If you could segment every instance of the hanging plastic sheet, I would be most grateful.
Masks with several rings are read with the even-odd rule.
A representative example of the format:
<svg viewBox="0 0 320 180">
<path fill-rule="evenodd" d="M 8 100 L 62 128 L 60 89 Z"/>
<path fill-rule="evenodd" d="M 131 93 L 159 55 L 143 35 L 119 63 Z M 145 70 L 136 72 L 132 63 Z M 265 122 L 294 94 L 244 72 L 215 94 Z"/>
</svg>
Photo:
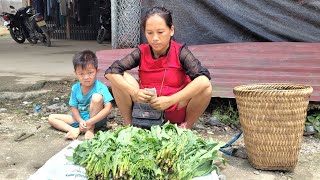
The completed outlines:
<svg viewBox="0 0 320 180">
<path fill-rule="evenodd" d="M 316 0 L 271 0 L 267 1 L 263 0 L 226 0 L 177 0 L 173 1 L 161 0 L 149 0 L 142 2 L 142 16 L 149 9 L 154 6 L 163 6 L 172 11 L 175 27 L 175 37 L 177 41 L 189 44 L 208 44 L 217 43 L 261 41 L 268 42 L 280 42 L 284 41 L 295 42 L 320 42 L 320 1 Z M 141 41 L 146 42 L 144 38 Z"/>
</svg>

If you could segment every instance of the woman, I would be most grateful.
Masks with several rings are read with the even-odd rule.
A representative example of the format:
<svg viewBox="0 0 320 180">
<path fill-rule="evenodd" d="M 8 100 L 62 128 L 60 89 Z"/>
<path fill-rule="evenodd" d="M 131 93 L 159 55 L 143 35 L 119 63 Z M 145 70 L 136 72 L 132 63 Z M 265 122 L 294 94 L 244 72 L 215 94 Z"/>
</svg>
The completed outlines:
<svg viewBox="0 0 320 180">
<path fill-rule="evenodd" d="M 124 119 L 124 124 L 129 125 L 132 121 L 132 108 L 133 102 L 149 102 L 154 109 L 165 110 L 165 118 L 172 123 L 176 123 L 185 128 L 191 128 L 205 110 L 210 101 L 212 93 L 212 87 L 210 81 L 210 74 L 207 69 L 203 68 L 199 60 L 195 58 L 185 45 L 173 41 L 174 27 L 172 20 L 171 12 L 162 7 L 154 7 L 146 13 L 145 17 L 142 23 L 148 44 L 143 44 L 121 60 L 116 61 L 105 71 L 105 77 L 112 83 L 112 91 L 118 107 Z M 125 70 L 131 69 L 139 65 L 139 82 Z M 152 98 L 153 94 L 143 88 L 156 88 L 158 98 Z"/>
</svg>

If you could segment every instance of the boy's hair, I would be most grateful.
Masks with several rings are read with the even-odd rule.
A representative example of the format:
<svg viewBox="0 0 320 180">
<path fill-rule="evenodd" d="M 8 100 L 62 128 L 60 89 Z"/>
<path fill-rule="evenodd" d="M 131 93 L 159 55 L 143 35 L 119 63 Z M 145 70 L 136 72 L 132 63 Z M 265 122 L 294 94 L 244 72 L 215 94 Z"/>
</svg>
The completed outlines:
<svg viewBox="0 0 320 180">
<path fill-rule="evenodd" d="M 90 64 L 94 65 L 95 68 L 98 69 L 98 61 L 96 56 L 95 53 L 89 50 L 85 50 L 80 52 L 79 52 L 75 54 L 73 58 L 73 63 L 74 69 L 76 72 L 76 68 L 80 66 L 83 70 L 84 69 Z"/>
</svg>

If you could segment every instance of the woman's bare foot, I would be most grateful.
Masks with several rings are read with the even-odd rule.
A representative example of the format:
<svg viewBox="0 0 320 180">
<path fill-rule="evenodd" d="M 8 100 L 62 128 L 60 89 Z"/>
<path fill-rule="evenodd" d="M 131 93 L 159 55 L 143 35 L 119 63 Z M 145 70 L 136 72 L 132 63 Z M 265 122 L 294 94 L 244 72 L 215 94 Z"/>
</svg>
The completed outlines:
<svg viewBox="0 0 320 180">
<path fill-rule="evenodd" d="M 68 132 L 65 136 L 66 139 L 70 139 L 74 140 L 75 139 L 79 136 L 80 132 L 79 128 L 74 128 Z"/>
<path fill-rule="evenodd" d="M 94 128 L 89 129 L 85 134 L 84 137 L 86 140 L 89 140 L 93 138 L 94 136 Z"/>
</svg>

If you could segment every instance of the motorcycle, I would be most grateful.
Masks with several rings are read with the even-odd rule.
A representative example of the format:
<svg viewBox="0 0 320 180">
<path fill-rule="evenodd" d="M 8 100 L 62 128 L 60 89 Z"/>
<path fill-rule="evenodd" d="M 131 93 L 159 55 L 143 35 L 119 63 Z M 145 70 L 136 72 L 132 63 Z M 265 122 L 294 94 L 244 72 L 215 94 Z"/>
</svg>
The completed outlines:
<svg viewBox="0 0 320 180">
<path fill-rule="evenodd" d="M 17 16 L 15 15 L 17 11 L 13 8 L 12 9 L 10 5 L 11 11 L 11 13 L 6 12 L 2 12 L 2 14 L 0 15 L 4 20 L 4 26 L 8 28 L 9 31 L 12 38 L 18 43 L 24 43 L 25 41 L 25 37 L 23 34 L 21 27 L 20 21 L 19 21 Z"/>
<path fill-rule="evenodd" d="M 99 24 L 100 28 L 99 28 L 97 37 L 97 41 L 100 45 L 105 39 L 111 39 L 111 28 L 110 24 L 111 21 L 110 12 L 107 12 L 107 8 L 103 7 L 99 7 L 100 14 L 99 17 Z"/>
<path fill-rule="evenodd" d="M 23 7 L 17 10 L 12 6 L 10 6 L 11 11 L 16 13 L 15 14 L 11 13 L 4 12 L 2 13 L 2 17 L 6 22 L 6 27 L 9 29 L 11 37 L 18 43 L 24 43 L 26 38 L 30 43 L 35 44 L 39 41 L 41 41 L 44 45 L 49 47 L 51 46 L 51 42 L 49 34 L 49 31 L 43 17 L 39 14 L 34 14 L 31 6 Z"/>
</svg>

